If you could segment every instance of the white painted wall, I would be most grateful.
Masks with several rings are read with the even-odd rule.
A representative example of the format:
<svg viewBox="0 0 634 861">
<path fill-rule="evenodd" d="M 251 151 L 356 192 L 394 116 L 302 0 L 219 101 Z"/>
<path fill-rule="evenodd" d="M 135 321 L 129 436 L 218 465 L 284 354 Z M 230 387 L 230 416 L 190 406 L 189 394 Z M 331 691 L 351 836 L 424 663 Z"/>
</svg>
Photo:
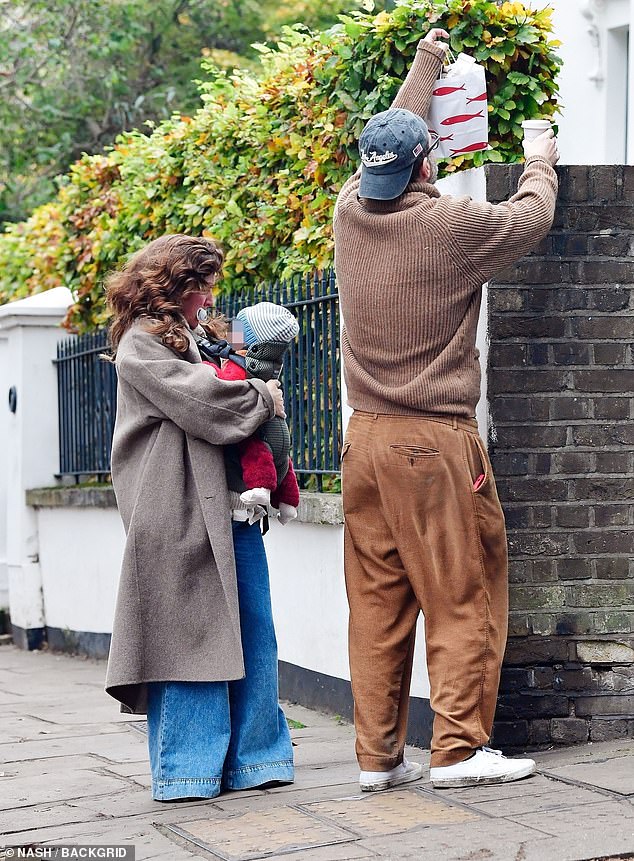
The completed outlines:
<svg viewBox="0 0 634 861">
<path fill-rule="evenodd" d="M 634 31 L 634 4 L 629 0 L 550 0 L 554 10 L 555 37 L 564 43 L 558 50 L 564 63 L 560 76 L 560 99 L 563 109 L 557 120 L 559 127 L 559 146 L 562 164 L 599 164 L 634 163 L 634 69 L 628 55 L 628 33 Z"/>
<path fill-rule="evenodd" d="M 628 36 L 631 37 L 629 43 L 630 47 L 629 51 L 628 74 L 628 101 L 627 105 L 628 123 L 627 155 L 626 164 L 634 164 L 634 2 L 630 2 L 628 30 Z"/>
<path fill-rule="evenodd" d="M 43 597 L 46 626 L 78 632 L 111 633 L 125 538 L 122 521 L 116 508 L 38 508 L 37 517 Z"/>
<path fill-rule="evenodd" d="M 8 338 L 7 333 L 0 330 L 0 608 L 8 610 L 9 604 L 8 571 L 7 556 L 7 504 L 8 482 L 8 439 L 10 415 L 8 404 L 8 394 L 11 383 L 8 355 Z"/>
<path fill-rule="evenodd" d="M 343 574 L 343 526 L 300 523 L 292 523 L 283 526 L 272 520 L 269 532 L 265 537 L 280 659 L 308 669 L 346 679 L 350 679 L 347 658 L 347 625 L 348 613 Z"/>
</svg>

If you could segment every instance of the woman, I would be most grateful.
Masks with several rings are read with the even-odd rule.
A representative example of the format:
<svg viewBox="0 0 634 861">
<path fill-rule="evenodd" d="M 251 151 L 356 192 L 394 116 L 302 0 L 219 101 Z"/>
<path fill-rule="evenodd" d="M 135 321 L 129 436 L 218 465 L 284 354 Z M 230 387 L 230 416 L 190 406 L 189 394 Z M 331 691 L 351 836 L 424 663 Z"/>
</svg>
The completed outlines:
<svg viewBox="0 0 634 861">
<path fill-rule="evenodd" d="M 211 291 L 222 269 L 222 252 L 211 240 L 172 234 L 153 241 L 110 278 L 106 292 L 112 312 L 111 338 L 118 374 L 117 414 L 112 453 L 112 478 L 127 537 L 105 689 L 130 713 L 147 714 L 153 799 L 213 798 L 223 789 L 242 789 L 293 780 L 292 748 L 286 720 L 278 704 L 277 651 L 271 611 L 267 564 L 259 524 L 238 511 L 234 520 L 226 482 L 222 446 L 243 440 L 272 415 L 286 415 L 278 381 L 222 381 L 202 364 L 192 332 L 200 314 L 214 306 Z"/>
</svg>

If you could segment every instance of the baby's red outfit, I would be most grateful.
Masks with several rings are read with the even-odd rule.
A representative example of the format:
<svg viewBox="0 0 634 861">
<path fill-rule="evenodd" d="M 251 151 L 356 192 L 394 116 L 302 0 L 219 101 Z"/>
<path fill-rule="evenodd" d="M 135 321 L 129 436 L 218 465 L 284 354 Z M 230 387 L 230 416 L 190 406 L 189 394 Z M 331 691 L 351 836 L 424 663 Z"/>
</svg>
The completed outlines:
<svg viewBox="0 0 634 861">
<path fill-rule="evenodd" d="M 278 486 L 277 474 L 271 451 L 265 442 L 255 437 L 251 437 L 238 444 L 243 480 L 248 489 L 259 487 L 268 488 L 271 492 L 271 505 L 277 509 L 282 502 L 295 508 L 299 505 L 299 488 L 290 457 L 287 473 Z M 227 380 L 247 380 L 247 370 L 229 358 L 222 367 L 212 366 L 220 379 Z"/>
</svg>

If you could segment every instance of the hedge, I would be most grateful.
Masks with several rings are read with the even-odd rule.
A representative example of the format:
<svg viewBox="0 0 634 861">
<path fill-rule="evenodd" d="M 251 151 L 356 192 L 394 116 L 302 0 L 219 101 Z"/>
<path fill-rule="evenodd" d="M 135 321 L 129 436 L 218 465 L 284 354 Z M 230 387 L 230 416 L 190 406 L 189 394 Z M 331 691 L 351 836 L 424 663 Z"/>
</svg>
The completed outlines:
<svg viewBox="0 0 634 861">
<path fill-rule="evenodd" d="M 520 2 L 490 2 L 483 0 L 406 0 L 389 12 L 343 15 L 336 27 L 316 35 L 299 26 L 287 29 L 275 48 L 260 45 L 261 70 L 225 72 L 206 64 L 207 79 L 200 83 L 202 106 L 194 117 L 176 116 L 146 134 L 135 132 L 122 135 L 107 154 L 82 157 L 60 181 L 58 197 L 0 235 L 0 303 L 64 284 L 77 298 L 65 321 L 70 329 L 82 332 L 103 325 L 108 318 L 102 291 L 104 275 L 149 240 L 167 232 L 201 233 L 217 238 L 227 251 L 223 289 L 231 290 L 326 267 L 332 262 L 332 210 L 339 187 L 358 164 L 356 141 L 367 118 L 389 106 L 412 60 L 418 40 L 432 25 L 450 30 L 452 51 L 470 53 L 487 68 L 491 149 L 443 163 L 440 175 L 491 161 L 507 162 L 521 160 L 522 119 L 553 115 L 557 110 L 558 42 L 552 39 L 552 9 L 532 10 Z"/>
</svg>

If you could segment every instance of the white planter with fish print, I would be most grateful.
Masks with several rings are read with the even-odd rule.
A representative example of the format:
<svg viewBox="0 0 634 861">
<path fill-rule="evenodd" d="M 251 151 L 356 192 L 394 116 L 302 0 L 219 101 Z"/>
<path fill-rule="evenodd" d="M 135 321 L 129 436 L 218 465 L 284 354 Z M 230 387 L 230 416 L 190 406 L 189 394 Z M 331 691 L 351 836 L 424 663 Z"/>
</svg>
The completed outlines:
<svg viewBox="0 0 634 861">
<path fill-rule="evenodd" d="M 455 62 L 444 69 L 434 87 L 429 114 L 427 121 L 431 131 L 438 135 L 440 142 L 436 152 L 438 158 L 450 158 L 483 150 L 488 147 L 488 114 L 485 70 L 466 54 L 460 54 Z"/>
</svg>

